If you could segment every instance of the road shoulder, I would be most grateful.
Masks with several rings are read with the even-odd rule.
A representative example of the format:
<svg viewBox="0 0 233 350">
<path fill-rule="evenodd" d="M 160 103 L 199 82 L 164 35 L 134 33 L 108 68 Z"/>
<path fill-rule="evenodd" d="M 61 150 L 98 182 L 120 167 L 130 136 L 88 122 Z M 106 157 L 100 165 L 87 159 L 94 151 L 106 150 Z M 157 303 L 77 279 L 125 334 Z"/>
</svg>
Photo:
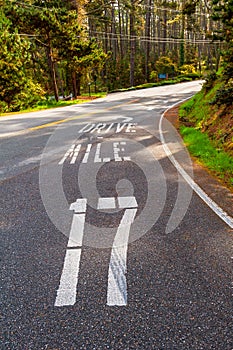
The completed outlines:
<svg viewBox="0 0 233 350">
<path fill-rule="evenodd" d="M 206 168 L 203 165 L 199 164 L 195 158 L 191 156 L 193 163 L 194 179 L 196 183 L 200 186 L 213 201 L 217 203 L 219 207 L 220 207 L 231 216 L 233 216 L 233 191 L 232 191 L 224 185 Z M 179 117 L 178 113 L 179 107 L 177 104 L 176 106 L 171 108 L 165 112 L 164 116 L 168 121 L 172 123 L 175 128 L 179 131 Z"/>
</svg>

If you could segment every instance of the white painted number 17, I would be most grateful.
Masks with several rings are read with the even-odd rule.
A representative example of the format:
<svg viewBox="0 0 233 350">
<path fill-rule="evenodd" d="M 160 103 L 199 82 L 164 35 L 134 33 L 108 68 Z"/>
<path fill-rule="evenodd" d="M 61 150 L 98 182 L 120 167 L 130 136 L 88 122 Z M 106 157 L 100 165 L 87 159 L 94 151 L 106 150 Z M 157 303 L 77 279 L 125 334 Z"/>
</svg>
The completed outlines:
<svg viewBox="0 0 233 350">
<path fill-rule="evenodd" d="M 112 247 L 108 273 L 107 301 L 107 305 L 112 306 L 123 306 L 127 305 L 127 283 L 126 279 L 127 259 L 128 242 L 131 224 L 133 223 L 136 215 L 138 205 L 134 196 L 128 197 L 119 197 L 116 199 L 113 197 L 99 198 L 97 209 L 101 210 L 108 209 L 114 209 L 118 207 L 120 209 L 126 209 L 117 230 Z M 55 302 L 55 306 L 63 306 L 74 305 L 76 301 L 79 269 L 81 254 L 87 205 L 87 201 L 84 197 L 71 204 L 70 209 L 74 211 L 73 219 L 62 272 Z"/>
</svg>

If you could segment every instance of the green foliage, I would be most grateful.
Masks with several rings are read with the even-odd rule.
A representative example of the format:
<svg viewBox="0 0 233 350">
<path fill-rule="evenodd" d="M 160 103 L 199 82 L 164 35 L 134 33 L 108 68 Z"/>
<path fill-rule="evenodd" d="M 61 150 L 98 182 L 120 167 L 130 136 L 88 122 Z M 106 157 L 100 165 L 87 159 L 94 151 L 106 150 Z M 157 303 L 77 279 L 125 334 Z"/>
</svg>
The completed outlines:
<svg viewBox="0 0 233 350">
<path fill-rule="evenodd" d="M 196 100 L 196 99 L 197 98 L 193 97 L 191 98 L 184 103 L 179 107 L 179 115 L 182 120 L 185 120 L 187 116 L 191 111 L 195 104 Z"/>
<path fill-rule="evenodd" d="M 198 73 L 188 73 L 184 75 L 177 75 L 179 76 L 177 77 L 182 79 L 183 78 L 187 80 L 187 81 L 190 80 L 190 81 L 193 80 L 200 79 L 201 77 L 202 76 Z"/>
<path fill-rule="evenodd" d="M 156 62 L 156 70 L 158 73 L 169 74 L 174 74 L 177 70 L 177 65 L 173 62 L 171 58 L 166 56 L 161 56 Z"/>
<path fill-rule="evenodd" d="M 232 180 L 233 178 L 233 158 L 224 151 L 217 150 L 210 140 L 207 135 L 202 133 L 201 131 L 196 129 L 192 127 L 187 127 L 183 126 L 179 129 L 184 139 L 185 144 L 192 155 L 196 157 L 206 166 L 218 176 L 221 178 L 224 178 L 227 183 L 232 186 L 233 184 Z"/>
<path fill-rule="evenodd" d="M 212 72 L 205 77 L 205 82 L 203 86 L 204 90 L 207 92 L 212 89 L 216 81 L 217 77 L 217 76 L 216 72 Z"/>
<path fill-rule="evenodd" d="M 222 50 L 223 64 L 222 78 L 223 83 L 216 95 L 215 103 L 219 105 L 223 104 L 228 105 L 233 105 L 233 85 L 232 81 L 233 73 L 233 20 L 232 22 L 233 14 L 233 0 L 212 0 L 213 4 L 213 20 L 221 21 L 222 25 L 221 30 L 215 33 L 215 37 L 225 42 L 225 47 L 223 51 Z"/>
<path fill-rule="evenodd" d="M 204 21 L 201 16 L 194 16 L 196 10 L 205 10 L 207 5 L 197 0 L 188 0 L 181 3 L 165 1 L 162 5 L 168 9 L 180 10 L 182 4 L 182 13 L 171 11 L 162 11 L 156 6 L 160 4 L 152 1 L 152 6 L 147 6 L 145 1 L 137 0 L 112 1 L 100 0 L 65 1 L 61 0 L 27 0 L 20 2 L 13 0 L 0 0 L 1 9 L 0 14 L 0 30 L 3 34 L 6 28 L 9 35 L 15 35 L 15 40 L 8 38 L 8 46 L 0 38 L 0 44 L 6 59 L 1 58 L 8 66 L 8 74 L 6 68 L 3 75 L 7 76 L 0 97 L 2 109 L 20 109 L 27 103 L 31 105 L 45 91 L 46 95 L 54 95 L 57 100 L 60 95 L 66 96 L 72 92 L 75 97 L 86 88 L 88 82 L 93 80 L 93 76 L 97 76 L 98 86 L 102 90 L 113 90 L 129 86 L 130 77 L 134 74 L 133 84 L 140 86 L 149 81 L 157 81 L 157 73 L 166 73 L 171 77 L 179 75 L 177 81 L 188 81 L 199 77 L 196 71 L 199 62 L 199 69 L 205 69 L 203 62 L 209 62 L 209 66 L 213 68 L 215 56 L 219 57 L 216 44 L 194 45 L 191 39 L 203 37 L 204 27 L 221 29 L 220 38 L 225 44 L 223 54 L 223 90 L 219 91 L 215 102 L 229 104 L 229 97 L 222 99 L 232 92 L 229 80 L 233 75 L 232 64 L 232 0 L 213 0 L 214 15 L 220 23 L 213 24 L 207 17 Z M 134 61 L 133 68 L 130 60 L 132 49 Z M 3 95 L 7 85 L 9 81 L 8 92 Z M 162 84 L 169 84 L 171 80 L 165 80 Z M 14 66 L 10 75 L 10 65 Z M 158 37 L 158 42 L 151 37 Z M 17 50 L 11 49 L 16 44 Z M 205 37 L 210 37 L 210 31 Z M 176 70 L 179 65 L 180 71 Z M 11 74 L 13 79 L 11 83 Z"/>
<path fill-rule="evenodd" d="M 199 0 L 196 0 L 194 1 L 189 0 L 183 3 L 182 13 L 184 14 L 188 14 L 186 15 L 190 16 L 195 13 L 197 4 Z"/>
<path fill-rule="evenodd" d="M 12 99 L 11 104 L 7 111 L 17 111 L 26 109 L 31 107 L 35 105 L 41 98 L 44 94 L 44 92 L 39 84 L 33 82 L 33 78 L 32 77 L 26 81 L 23 87 L 19 93 L 15 95 L 13 101 Z"/>
<path fill-rule="evenodd" d="M 159 86 L 176 84 L 182 82 L 189 81 L 193 80 L 191 78 L 183 77 L 177 77 L 173 79 L 165 79 L 158 82 L 152 83 L 146 83 L 142 84 L 127 88 L 115 89 L 109 91 L 111 92 L 119 92 L 135 90 L 142 89 L 150 88 Z"/>
<path fill-rule="evenodd" d="M 193 66 L 195 72 L 197 71 L 198 63 L 198 50 L 197 52 L 196 47 L 188 43 L 186 43 L 185 48 L 185 65 L 189 65 Z M 181 68 L 181 65 L 180 66 Z"/>
<path fill-rule="evenodd" d="M 60 100 L 57 102 L 56 100 L 52 99 L 41 100 L 35 104 L 33 110 L 41 110 L 45 109 L 54 108 L 72 105 L 77 104 L 85 103 L 86 102 L 93 99 L 94 98 L 105 97 L 106 95 L 107 94 L 103 92 L 101 93 L 93 94 L 92 93 L 90 98 L 88 97 L 85 98 L 83 94 L 83 98 L 82 98 L 75 100 L 67 100 L 69 101 Z"/>
<path fill-rule="evenodd" d="M 158 79 L 158 75 L 157 71 L 151 71 L 150 76 L 150 80 L 152 81 L 156 81 Z"/>
<path fill-rule="evenodd" d="M 190 124 L 195 125 L 196 127 L 201 129 L 203 125 L 204 125 L 210 114 L 210 106 L 208 102 L 206 102 L 205 97 L 205 93 L 203 89 L 201 91 L 195 95 L 189 100 L 184 103 L 179 107 L 179 111 L 180 119 L 182 122 L 186 122 Z"/>
<path fill-rule="evenodd" d="M 233 105 L 233 79 L 229 79 L 227 83 L 223 85 L 222 86 L 216 93 L 214 100 L 212 102 L 213 104 L 230 106 Z"/>
<path fill-rule="evenodd" d="M 191 154 L 198 158 L 201 162 L 211 170 L 227 184 L 233 186 L 232 179 L 233 181 L 233 173 L 232 135 L 232 118 L 231 120 L 232 107 L 226 108 L 226 104 L 220 107 L 216 104 L 216 98 L 219 98 L 219 91 L 222 91 L 223 84 L 222 81 L 215 80 L 216 76 L 215 73 L 207 82 L 202 90 L 179 107 L 179 112 L 181 127 L 181 132 Z M 232 96 L 232 94 L 223 94 L 222 98 L 226 99 L 226 96 Z M 218 103 L 222 105 L 222 101 Z"/>
<path fill-rule="evenodd" d="M 19 110 L 23 107 L 29 106 L 39 99 L 43 95 L 43 91 L 39 84 L 33 82 L 32 72 L 28 67 L 31 59 L 30 48 L 30 42 L 26 39 L 23 38 L 16 32 L 11 33 L 9 30 L 10 26 L 10 22 L 1 10 L 0 18 L 1 22 L 2 34 L 0 38 L 0 45 L 1 49 L 0 54 L 0 69 L 1 73 L 0 78 L 0 84 L 1 88 L 0 93 L 1 104 L 0 107 L 2 111 L 14 111 Z"/>
<path fill-rule="evenodd" d="M 196 70 L 194 66 L 191 64 L 185 64 L 179 67 L 179 73 L 183 75 L 190 74 L 188 73 L 195 74 L 196 74 Z"/>
<path fill-rule="evenodd" d="M 3 103 L 1 105 L 7 105 L 8 110 L 14 110 L 25 107 L 26 103 L 30 105 L 36 102 L 41 96 L 44 90 L 49 94 L 53 94 L 58 101 L 59 90 L 61 95 L 70 94 L 74 86 L 79 83 L 84 75 L 86 79 L 91 75 L 93 71 L 98 75 L 103 66 L 107 56 L 94 40 L 88 39 L 81 26 L 76 8 L 71 1 L 66 2 L 59 0 L 50 0 L 45 2 L 37 1 L 36 0 L 29 3 L 16 3 L 1 0 L 3 5 L 0 15 L 0 28 L 7 27 L 2 38 L 0 39 L 0 43 L 3 50 L 0 63 L 5 66 L 0 66 L 4 73 L 1 78 L 4 83 L 4 88 L 1 92 L 0 97 Z M 30 36 L 22 36 L 17 32 L 26 33 Z M 16 99 L 23 99 L 21 102 Z M 80 91 L 76 87 L 76 92 Z"/>
<path fill-rule="evenodd" d="M 104 67 L 103 74 L 104 72 L 104 83 L 106 87 L 107 85 L 107 91 L 113 91 L 122 88 L 123 85 L 125 87 L 130 85 L 130 79 L 129 81 L 130 74 L 129 63 L 127 59 L 121 60 L 113 60 L 111 54 L 109 54 L 107 61 Z"/>
<path fill-rule="evenodd" d="M 180 52 L 179 50 L 180 57 L 179 62 L 179 66 L 183 66 L 185 61 L 185 53 L 184 42 L 181 42 L 180 45 Z"/>
</svg>

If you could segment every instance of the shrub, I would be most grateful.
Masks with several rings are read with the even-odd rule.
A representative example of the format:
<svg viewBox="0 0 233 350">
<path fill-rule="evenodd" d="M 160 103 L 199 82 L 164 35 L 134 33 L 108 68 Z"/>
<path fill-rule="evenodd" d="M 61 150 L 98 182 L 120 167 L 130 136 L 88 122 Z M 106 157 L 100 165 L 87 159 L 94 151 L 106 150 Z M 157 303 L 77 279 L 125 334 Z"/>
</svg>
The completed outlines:
<svg viewBox="0 0 233 350">
<path fill-rule="evenodd" d="M 156 71 L 151 71 L 150 76 L 150 80 L 153 81 L 157 80 L 158 76 L 158 72 Z"/>
<path fill-rule="evenodd" d="M 156 70 L 158 73 L 167 74 L 173 75 L 173 74 L 177 72 L 177 67 L 176 65 L 169 57 L 165 56 L 161 56 L 157 62 L 156 63 Z"/>
<path fill-rule="evenodd" d="M 228 106 L 233 105 L 233 78 L 227 82 L 227 84 L 222 85 L 222 87 L 221 88 L 217 90 L 215 97 L 213 101 L 213 104 L 222 105 L 226 105 Z"/>
<path fill-rule="evenodd" d="M 196 74 L 196 72 L 195 67 L 191 64 L 185 64 L 180 67 L 179 68 L 179 73 L 183 75 L 186 75 L 191 73 L 192 74 Z"/>
<path fill-rule="evenodd" d="M 203 89 L 207 92 L 212 89 L 216 81 L 217 77 L 217 76 L 216 72 L 212 72 L 206 76 L 204 86 L 203 84 Z"/>
</svg>

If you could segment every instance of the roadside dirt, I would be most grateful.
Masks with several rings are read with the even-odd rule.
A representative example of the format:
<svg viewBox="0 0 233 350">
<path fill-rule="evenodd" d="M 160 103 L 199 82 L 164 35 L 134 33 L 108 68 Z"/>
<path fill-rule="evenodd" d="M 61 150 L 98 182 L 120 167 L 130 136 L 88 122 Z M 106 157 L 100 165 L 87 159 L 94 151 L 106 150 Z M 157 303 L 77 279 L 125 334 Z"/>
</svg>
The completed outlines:
<svg viewBox="0 0 233 350">
<path fill-rule="evenodd" d="M 233 141 L 232 143 L 233 137 L 233 107 L 225 108 L 225 109 L 220 108 L 217 112 L 213 113 L 212 112 L 212 117 L 207 120 L 203 126 L 202 130 L 208 134 L 211 139 L 216 141 L 219 142 L 226 152 L 233 156 Z"/>
<path fill-rule="evenodd" d="M 193 161 L 194 179 L 197 184 L 207 193 L 209 197 L 213 200 L 225 211 L 231 216 L 233 216 L 233 190 L 226 187 L 224 183 L 223 183 L 218 179 L 206 168 L 202 165 L 193 157 L 191 157 Z M 175 106 L 169 110 L 165 113 L 165 117 L 172 123 L 175 128 L 179 131 L 179 117 L 178 112 L 179 106 Z"/>
</svg>

